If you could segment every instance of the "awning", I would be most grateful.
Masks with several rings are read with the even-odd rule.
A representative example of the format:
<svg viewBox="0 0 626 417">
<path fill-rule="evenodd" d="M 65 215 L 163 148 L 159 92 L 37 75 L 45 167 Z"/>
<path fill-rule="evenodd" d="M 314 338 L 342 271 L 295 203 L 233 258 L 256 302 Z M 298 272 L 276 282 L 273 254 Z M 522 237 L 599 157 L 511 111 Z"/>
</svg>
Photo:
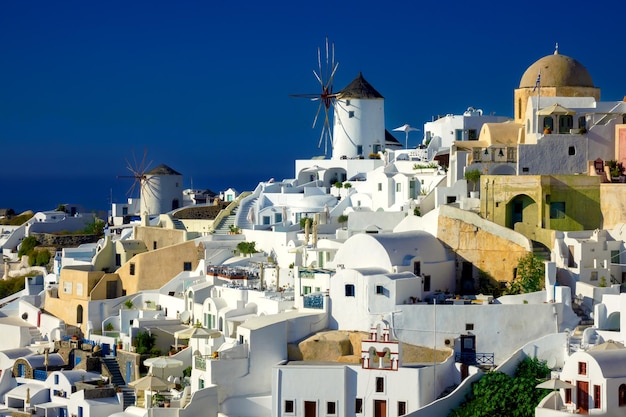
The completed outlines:
<svg viewBox="0 0 626 417">
<path fill-rule="evenodd" d="M 552 115 L 575 115 L 576 111 L 566 108 L 562 106 L 557 103 L 553 104 L 553 105 L 549 106 L 537 111 L 537 115 L 545 116 Z"/>
</svg>

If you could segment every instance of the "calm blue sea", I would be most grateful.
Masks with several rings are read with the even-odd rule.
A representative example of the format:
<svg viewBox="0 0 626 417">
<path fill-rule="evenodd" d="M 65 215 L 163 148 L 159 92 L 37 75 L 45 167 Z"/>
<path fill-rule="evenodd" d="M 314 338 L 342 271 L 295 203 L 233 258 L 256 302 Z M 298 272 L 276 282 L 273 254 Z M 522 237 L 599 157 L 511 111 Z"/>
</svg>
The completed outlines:
<svg viewBox="0 0 626 417">
<path fill-rule="evenodd" d="M 76 176 L 71 178 L 45 177 L 12 179 L 0 178 L 0 208 L 12 208 L 17 214 L 26 210 L 40 211 L 53 210 L 61 204 L 80 204 L 89 212 L 96 212 L 100 217 L 105 218 L 110 208 L 111 201 L 118 203 L 125 202 L 130 195 L 126 196 L 132 183 L 127 179 Z M 217 194 L 231 187 L 240 192 L 254 189 L 261 179 L 255 179 L 248 175 L 238 175 L 232 172 L 227 175 L 216 175 L 211 178 L 193 178 L 193 187 L 199 189 L 209 189 Z M 184 178 L 184 188 L 191 188 L 191 180 Z"/>
</svg>

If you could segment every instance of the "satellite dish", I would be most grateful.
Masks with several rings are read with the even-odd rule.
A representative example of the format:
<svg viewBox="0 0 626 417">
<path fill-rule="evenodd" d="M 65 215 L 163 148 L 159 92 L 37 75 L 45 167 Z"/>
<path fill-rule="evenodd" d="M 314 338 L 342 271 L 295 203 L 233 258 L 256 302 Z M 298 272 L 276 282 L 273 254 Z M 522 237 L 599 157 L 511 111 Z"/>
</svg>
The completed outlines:
<svg viewBox="0 0 626 417">
<path fill-rule="evenodd" d="M 190 313 L 187 311 L 183 311 L 180 315 L 180 321 L 184 323 L 189 321 L 190 319 Z"/>
</svg>

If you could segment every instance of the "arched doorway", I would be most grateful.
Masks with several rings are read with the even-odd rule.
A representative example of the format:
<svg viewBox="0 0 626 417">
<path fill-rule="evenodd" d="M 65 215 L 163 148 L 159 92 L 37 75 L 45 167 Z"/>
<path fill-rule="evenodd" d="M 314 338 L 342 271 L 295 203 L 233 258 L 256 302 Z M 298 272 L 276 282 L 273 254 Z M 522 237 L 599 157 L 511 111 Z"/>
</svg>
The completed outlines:
<svg viewBox="0 0 626 417">
<path fill-rule="evenodd" d="M 82 324 L 83 322 L 83 307 L 82 305 L 78 305 L 77 307 L 76 320 L 77 324 Z"/>
<path fill-rule="evenodd" d="M 526 223 L 535 224 L 537 220 L 537 216 L 538 210 L 536 202 L 530 197 L 528 195 L 522 194 L 523 195 L 518 195 L 511 199 L 507 205 L 506 210 L 506 227 L 514 230 L 515 223 Z"/>
</svg>

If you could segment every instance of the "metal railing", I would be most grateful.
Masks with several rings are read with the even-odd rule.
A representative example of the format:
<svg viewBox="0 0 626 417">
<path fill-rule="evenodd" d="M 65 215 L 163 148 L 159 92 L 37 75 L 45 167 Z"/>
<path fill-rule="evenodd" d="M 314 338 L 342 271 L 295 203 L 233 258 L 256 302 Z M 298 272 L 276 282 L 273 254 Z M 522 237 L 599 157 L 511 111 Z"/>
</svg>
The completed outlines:
<svg viewBox="0 0 626 417">
<path fill-rule="evenodd" d="M 494 365 L 494 353 L 464 353 L 456 352 L 455 355 L 455 361 L 461 363 L 468 365 Z"/>
</svg>

